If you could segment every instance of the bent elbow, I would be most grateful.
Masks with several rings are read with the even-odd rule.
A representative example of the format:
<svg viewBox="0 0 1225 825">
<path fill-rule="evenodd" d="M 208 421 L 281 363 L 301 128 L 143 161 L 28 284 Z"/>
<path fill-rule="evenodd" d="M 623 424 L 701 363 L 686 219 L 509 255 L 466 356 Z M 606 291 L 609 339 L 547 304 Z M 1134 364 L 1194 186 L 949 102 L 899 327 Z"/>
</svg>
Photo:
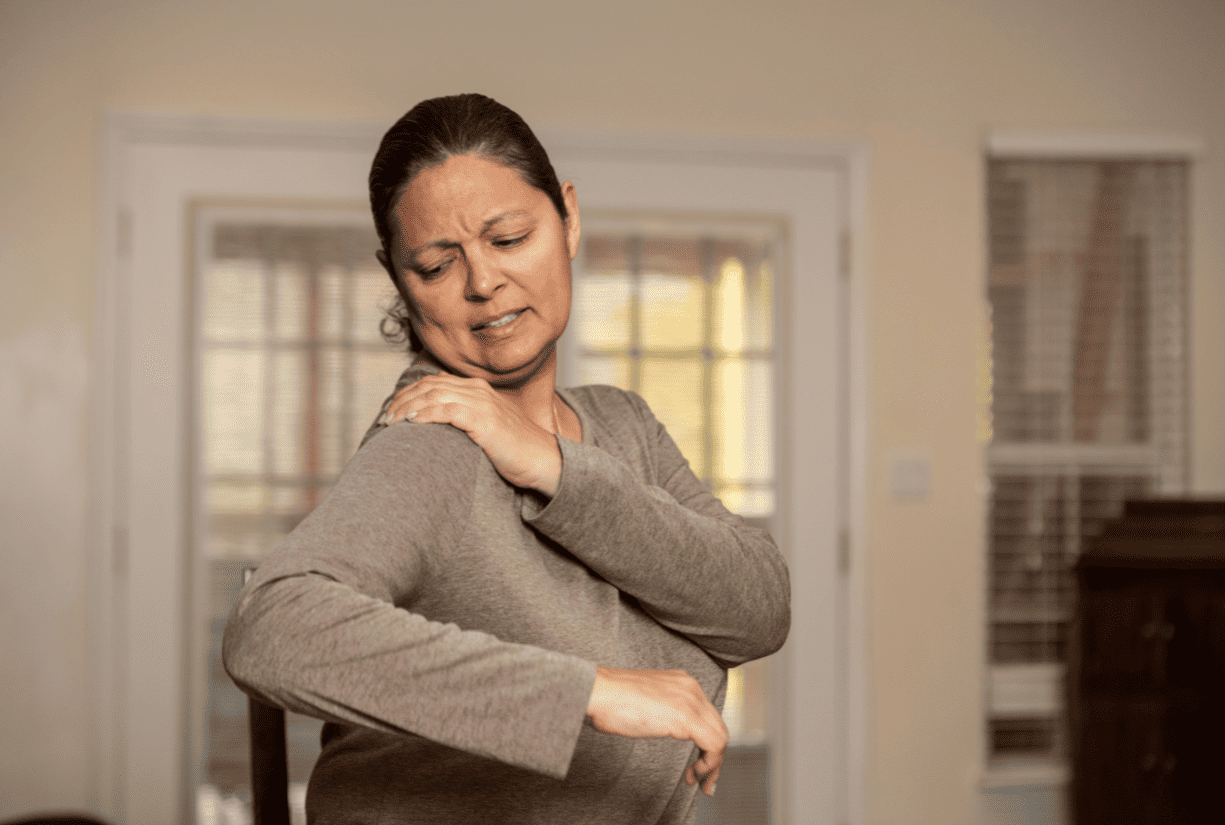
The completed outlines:
<svg viewBox="0 0 1225 825">
<path fill-rule="evenodd" d="M 771 653 L 775 652 L 781 648 L 788 638 L 792 620 L 791 605 L 791 588 L 789 572 L 786 567 L 782 565 L 780 573 L 780 578 L 777 591 L 779 595 L 772 612 L 770 626 L 771 630 L 770 637 Z"/>
<path fill-rule="evenodd" d="M 777 563 L 773 586 L 760 597 L 757 626 L 754 640 L 757 646 L 757 652 L 753 658 L 761 658 L 778 651 L 783 645 L 788 637 L 791 625 L 791 589 L 789 572 L 781 560 Z"/>
<path fill-rule="evenodd" d="M 790 589 L 789 578 L 784 568 L 780 581 L 771 592 L 771 596 L 762 598 L 755 613 L 752 632 L 745 635 L 742 640 L 741 649 L 737 651 L 738 664 L 766 657 L 778 651 L 788 639 L 791 623 Z"/>
<path fill-rule="evenodd" d="M 255 676 L 255 663 L 257 659 L 252 649 L 254 646 L 250 637 L 249 630 L 236 611 L 228 618 L 224 631 L 222 645 L 222 663 L 226 672 L 236 685 L 245 691 Z"/>
<path fill-rule="evenodd" d="M 771 612 L 760 629 L 754 640 L 755 644 L 753 649 L 745 661 L 762 658 L 777 652 L 784 644 L 788 638 L 791 624 L 791 615 L 789 603 L 784 603 Z"/>
<path fill-rule="evenodd" d="M 791 619 L 789 602 L 785 601 L 766 612 L 759 613 L 753 626 L 742 630 L 737 634 L 730 634 L 722 640 L 723 644 L 706 646 L 707 652 L 724 668 L 733 668 L 755 660 L 764 658 L 780 650 L 789 635 Z"/>
<path fill-rule="evenodd" d="M 276 687 L 269 681 L 276 666 L 273 662 L 274 653 L 265 642 L 268 637 L 267 629 L 258 621 L 253 621 L 252 611 L 244 611 L 241 602 L 227 620 L 222 639 L 222 664 L 229 677 L 242 691 L 267 702 L 270 692 Z"/>
<path fill-rule="evenodd" d="M 788 638 L 791 624 L 791 613 L 789 601 L 782 605 L 775 612 L 769 631 L 765 635 L 764 652 L 762 656 L 770 655 L 778 651 L 784 644 Z"/>
</svg>

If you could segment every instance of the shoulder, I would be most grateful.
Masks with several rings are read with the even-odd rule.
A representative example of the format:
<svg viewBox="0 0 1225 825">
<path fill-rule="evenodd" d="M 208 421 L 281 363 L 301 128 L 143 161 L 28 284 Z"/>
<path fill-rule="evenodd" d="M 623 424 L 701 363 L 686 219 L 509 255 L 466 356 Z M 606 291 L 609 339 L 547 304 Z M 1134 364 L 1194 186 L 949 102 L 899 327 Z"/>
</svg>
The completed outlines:
<svg viewBox="0 0 1225 825">
<path fill-rule="evenodd" d="M 476 462 L 483 453 L 467 434 L 450 424 L 416 423 L 400 421 L 382 426 L 357 450 L 350 463 L 351 467 L 366 472 L 392 472 L 401 476 L 405 470 L 413 470 L 426 475 L 437 475 L 457 466 Z"/>
<path fill-rule="evenodd" d="M 320 571 L 336 580 L 350 584 L 366 594 L 393 601 L 404 594 L 403 588 L 429 567 L 433 552 L 453 547 L 467 525 L 474 497 L 479 449 L 466 435 L 447 424 L 396 424 L 382 429 L 357 451 L 325 497 L 283 541 L 277 552 L 287 569 Z"/>
<path fill-rule="evenodd" d="M 475 479 L 484 453 L 466 434 L 449 424 L 422 424 L 398 422 L 374 432 L 352 458 L 332 491 L 332 496 L 349 502 L 354 506 L 395 506 L 398 511 L 406 506 L 417 510 L 435 507 L 448 511 L 471 497 Z"/>
<path fill-rule="evenodd" d="M 405 387 L 411 385 L 427 375 L 435 375 L 439 373 L 439 369 L 431 362 L 418 358 L 403 371 L 396 382 L 393 389 L 380 405 L 379 413 L 361 440 L 359 448 L 363 447 L 376 435 L 385 429 L 388 425 L 381 423 L 382 416 L 397 393 Z"/>
</svg>

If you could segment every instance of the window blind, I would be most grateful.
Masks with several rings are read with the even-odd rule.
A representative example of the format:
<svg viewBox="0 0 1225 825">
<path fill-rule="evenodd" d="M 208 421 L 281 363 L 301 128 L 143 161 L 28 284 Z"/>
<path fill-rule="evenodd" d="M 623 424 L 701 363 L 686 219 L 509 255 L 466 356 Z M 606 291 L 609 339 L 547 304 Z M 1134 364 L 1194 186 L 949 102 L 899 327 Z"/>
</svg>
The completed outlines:
<svg viewBox="0 0 1225 825">
<path fill-rule="evenodd" d="M 1074 594 L 1073 566 L 1080 552 L 1128 498 L 1175 494 L 1184 489 L 1187 463 L 1186 314 L 1187 162 L 1161 159 L 1057 160 L 995 157 L 987 165 L 989 264 L 987 279 L 991 349 L 988 467 L 991 485 L 987 527 L 990 685 L 988 741 L 992 758 L 1063 756 L 1063 676 Z"/>
</svg>

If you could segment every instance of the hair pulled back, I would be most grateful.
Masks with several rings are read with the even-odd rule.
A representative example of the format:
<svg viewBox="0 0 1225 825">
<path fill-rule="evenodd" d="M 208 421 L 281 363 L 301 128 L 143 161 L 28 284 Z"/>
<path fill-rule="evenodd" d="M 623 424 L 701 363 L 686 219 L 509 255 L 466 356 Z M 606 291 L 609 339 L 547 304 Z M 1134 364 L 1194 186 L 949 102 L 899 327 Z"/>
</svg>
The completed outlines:
<svg viewBox="0 0 1225 825">
<path fill-rule="evenodd" d="M 516 171 L 525 183 L 547 194 L 564 223 L 569 218 L 560 184 L 545 150 L 527 124 L 515 111 L 479 93 L 431 98 L 417 104 L 391 127 L 383 138 L 374 158 L 369 177 L 370 200 L 376 230 L 388 261 L 392 260 L 393 236 L 392 213 L 407 186 L 420 171 L 443 163 L 455 155 L 476 154 Z M 388 271 L 399 296 L 381 323 L 381 333 L 391 343 L 407 343 L 410 352 L 420 351 L 421 344 L 411 327 L 407 306 L 408 298 L 406 286 L 393 266 Z"/>
</svg>

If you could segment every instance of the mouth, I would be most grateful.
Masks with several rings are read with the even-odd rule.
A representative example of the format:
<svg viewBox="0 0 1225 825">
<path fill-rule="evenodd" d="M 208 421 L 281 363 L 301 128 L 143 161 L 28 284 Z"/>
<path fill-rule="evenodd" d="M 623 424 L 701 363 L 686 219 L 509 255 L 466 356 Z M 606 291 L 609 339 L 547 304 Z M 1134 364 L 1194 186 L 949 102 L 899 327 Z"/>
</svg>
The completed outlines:
<svg viewBox="0 0 1225 825">
<path fill-rule="evenodd" d="M 488 329 L 496 328 L 507 325 L 519 317 L 526 309 L 520 309 L 489 320 L 470 326 L 471 331 L 476 332 Z"/>
</svg>

